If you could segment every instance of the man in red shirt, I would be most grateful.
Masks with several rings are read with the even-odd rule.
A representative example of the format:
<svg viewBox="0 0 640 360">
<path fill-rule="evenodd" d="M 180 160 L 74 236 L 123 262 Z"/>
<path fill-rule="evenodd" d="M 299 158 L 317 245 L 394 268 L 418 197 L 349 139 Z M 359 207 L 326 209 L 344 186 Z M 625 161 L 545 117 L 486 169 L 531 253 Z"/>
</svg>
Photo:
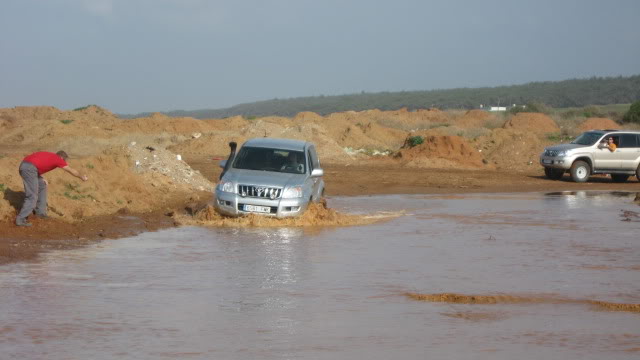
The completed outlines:
<svg viewBox="0 0 640 360">
<path fill-rule="evenodd" d="M 16 219 L 16 226 L 31 226 L 32 224 L 27 222 L 27 218 L 35 208 L 36 216 L 43 218 L 47 218 L 47 182 L 41 175 L 57 168 L 61 168 L 76 177 L 84 181 L 88 180 L 87 176 L 81 174 L 66 163 L 68 156 L 63 150 L 56 153 L 46 152 L 36 152 L 24 158 L 19 168 L 19 172 L 23 180 L 25 191 L 25 198 L 21 210 Z"/>
</svg>

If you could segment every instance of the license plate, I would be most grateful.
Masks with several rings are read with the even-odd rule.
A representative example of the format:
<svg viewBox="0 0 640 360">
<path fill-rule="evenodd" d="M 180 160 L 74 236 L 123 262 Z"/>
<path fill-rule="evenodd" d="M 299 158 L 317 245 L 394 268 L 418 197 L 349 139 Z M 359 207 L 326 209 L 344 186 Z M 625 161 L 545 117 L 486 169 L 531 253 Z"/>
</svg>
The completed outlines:
<svg viewBox="0 0 640 360">
<path fill-rule="evenodd" d="M 545 164 L 551 164 L 554 162 L 551 160 L 545 159 L 544 158 L 542 162 Z"/>
<path fill-rule="evenodd" d="M 268 213 L 270 213 L 271 209 L 270 207 L 264 206 L 244 205 L 244 209 L 242 210 L 249 212 Z"/>
</svg>

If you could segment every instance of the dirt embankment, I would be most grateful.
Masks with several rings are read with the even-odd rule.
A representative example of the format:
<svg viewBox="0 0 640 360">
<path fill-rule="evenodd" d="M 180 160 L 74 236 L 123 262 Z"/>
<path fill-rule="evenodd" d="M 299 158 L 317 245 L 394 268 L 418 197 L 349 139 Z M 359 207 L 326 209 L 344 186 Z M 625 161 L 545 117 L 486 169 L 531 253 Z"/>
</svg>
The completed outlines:
<svg viewBox="0 0 640 360">
<path fill-rule="evenodd" d="M 614 121 L 610 119 L 606 118 L 588 118 L 578 126 L 578 130 L 582 132 L 590 130 L 599 129 L 620 129 L 621 127 Z"/>
<path fill-rule="evenodd" d="M 464 138 L 457 136 L 429 135 L 421 136 L 420 133 L 414 133 L 406 139 L 403 147 L 394 156 L 403 166 L 423 168 L 446 168 L 469 169 L 477 169 L 486 168 L 486 162 L 483 158 L 481 152 L 470 146 Z M 412 147 L 412 139 L 418 136 L 423 137 L 423 142 Z"/>
<path fill-rule="evenodd" d="M 0 108 L 0 239 L 38 239 L 71 238 L 96 238 L 116 235 L 111 224 L 125 214 L 157 214 L 140 224 L 128 228 L 146 229 L 181 222 L 174 216 L 169 218 L 163 214 L 179 214 L 187 202 L 207 202 L 220 171 L 213 157 L 226 157 L 230 140 L 240 143 L 250 138 L 266 136 L 307 140 L 315 143 L 326 171 L 327 195 L 356 194 L 545 190 L 552 184 L 542 179 L 542 172 L 536 163 L 538 155 L 547 142 L 547 133 L 558 131 L 554 121 L 541 114 L 519 114 L 513 117 L 493 114 L 478 110 L 466 112 L 431 109 L 412 111 L 351 111 L 323 116 L 305 111 L 292 118 L 279 117 L 207 119 L 173 118 L 158 114 L 136 119 L 122 119 L 105 109 L 95 106 L 69 111 L 45 107 Z M 71 156 L 69 164 L 89 176 L 89 181 L 82 182 L 58 169 L 45 175 L 49 183 L 49 219 L 29 229 L 16 228 L 12 223 L 25 195 L 17 170 L 21 159 L 32 152 L 66 150 Z M 609 186 L 610 182 L 595 180 L 585 185 L 552 183 L 556 189 Z M 406 147 L 407 137 L 422 136 L 422 143 L 412 147 Z M 316 212 L 316 219 L 331 218 L 331 213 Z M 346 218 L 338 216 L 330 220 L 335 223 Z M 512 169 L 522 173 L 514 178 Z"/>
<path fill-rule="evenodd" d="M 555 122 L 555 121 L 545 114 L 537 113 L 527 113 L 521 112 L 510 118 L 503 126 L 506 129 L 512 129 L 525 131 L 540 134 L 559 132 L 560 130 L 559 126 Z"/>
<path fill-rule="evenodd" d="M 141 213 L 147 212 L 160 208 L 174 196 L 191 197 L 195 194 L 210 194 L 214 185 L 173 154 L 161 149 L 151 151 L 147 148 L 135 145 L 107 149 L 98 155 L 68 160 L 71 167 L 89 175 L 89 181 L 83 182 L 61 170 L 52 171 L 44 176 L 49 183 L 48 190 L 49 216 L 69 222 L 76 222 L 89 217 L 114 214 L 119 211 Z M 17 171 L 22 155 L 8 155 L 0 159 L 0 183 L 3 189 L 0 193 L 0 221 L 11 222 L 20 208 L 24 197 L 22 181 Z"/>
</svg>

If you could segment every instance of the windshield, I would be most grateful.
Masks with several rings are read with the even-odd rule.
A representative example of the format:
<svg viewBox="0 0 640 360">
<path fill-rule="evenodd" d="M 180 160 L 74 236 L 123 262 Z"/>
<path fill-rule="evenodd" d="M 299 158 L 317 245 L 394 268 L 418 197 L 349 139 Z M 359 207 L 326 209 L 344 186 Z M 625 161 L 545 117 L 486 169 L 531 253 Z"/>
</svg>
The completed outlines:
<svg viewBox="0 0 640 360">
<path fill-rule="evenodd" d="M 572 141 L 571 144 L 588 145 L 592 145 L 594 144 L 602 137 L 603 133 L 601 132 L 585 132 Z"/>
<path fill-rule="evenodd" d="M 242 169 L 266 171 L 287 173 L 302 174 L 306 173 L 306 164 L 305 157 L 303 152 L 277 149 L 254 147 L 242 147 L 234 161 L 233 167 L 237 169 Z"/>
</svg>

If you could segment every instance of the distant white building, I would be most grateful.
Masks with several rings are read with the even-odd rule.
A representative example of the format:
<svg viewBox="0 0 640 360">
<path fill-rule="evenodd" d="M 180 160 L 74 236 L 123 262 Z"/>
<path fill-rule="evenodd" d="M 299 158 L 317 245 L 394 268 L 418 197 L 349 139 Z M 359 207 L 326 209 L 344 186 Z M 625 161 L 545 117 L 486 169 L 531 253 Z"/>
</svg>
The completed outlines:
<svg viewBox="0 0 640 360">
<path fill-rule="evenodd" d="M 495 107 L 493 106 L 489 108 L 489 111 L 494 112 L 506 111 L 508 109 L 505 107 Z"/>
</svg>

